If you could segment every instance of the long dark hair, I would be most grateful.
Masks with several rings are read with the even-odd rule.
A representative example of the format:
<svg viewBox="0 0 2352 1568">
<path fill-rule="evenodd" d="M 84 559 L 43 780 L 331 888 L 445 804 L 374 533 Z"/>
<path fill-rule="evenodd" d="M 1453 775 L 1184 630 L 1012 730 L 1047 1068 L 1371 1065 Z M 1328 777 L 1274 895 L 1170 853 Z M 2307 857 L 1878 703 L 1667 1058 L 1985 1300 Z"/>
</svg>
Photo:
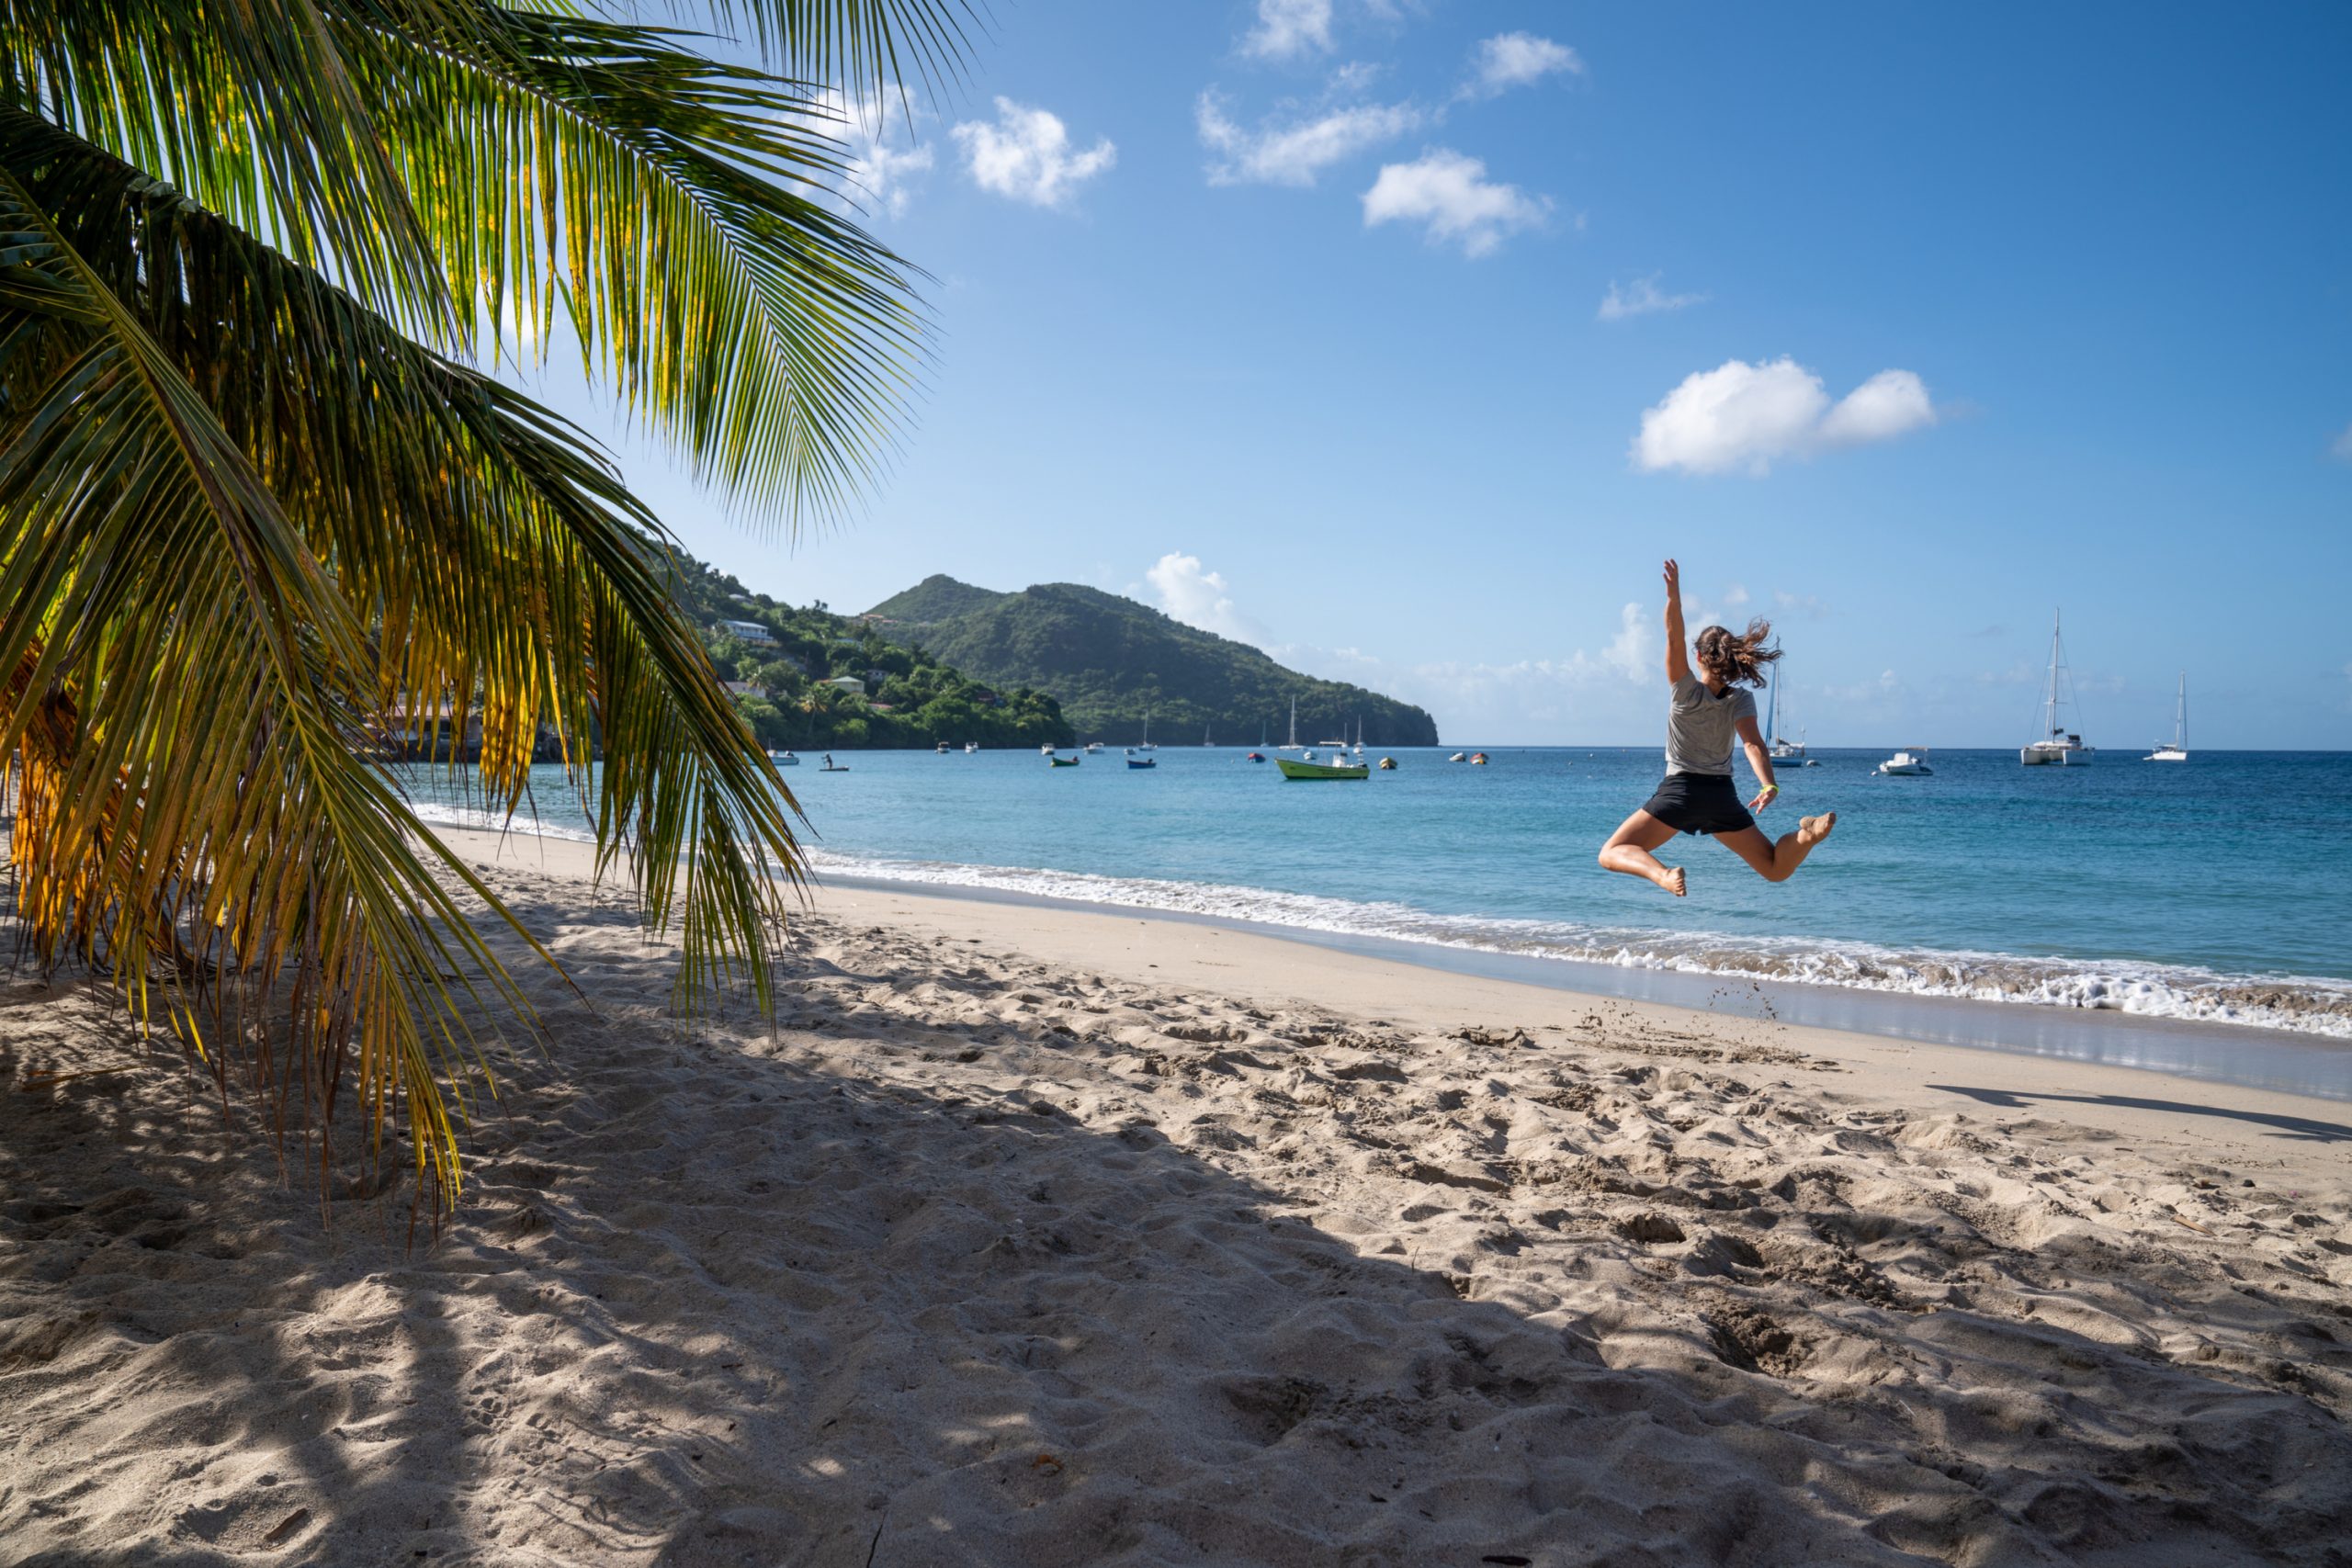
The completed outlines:
<svg viewBox="0 0 2352 1568">
<path fill-rule="evenodd" d="M 1772 632 L 1769 619 L 1752 618 L 1745 633 L 1736 634 L 1721 625 L 1711 625 L 1702 629 L 1696 639 L 1696 658 L 1706 670 L 1721 678 L 1727 685 L 1743 683 L 1760 688 L 1768 684 L 1767 667 L 1782 657 L 1780 648 L 1767 646 Z"/>
</svg>

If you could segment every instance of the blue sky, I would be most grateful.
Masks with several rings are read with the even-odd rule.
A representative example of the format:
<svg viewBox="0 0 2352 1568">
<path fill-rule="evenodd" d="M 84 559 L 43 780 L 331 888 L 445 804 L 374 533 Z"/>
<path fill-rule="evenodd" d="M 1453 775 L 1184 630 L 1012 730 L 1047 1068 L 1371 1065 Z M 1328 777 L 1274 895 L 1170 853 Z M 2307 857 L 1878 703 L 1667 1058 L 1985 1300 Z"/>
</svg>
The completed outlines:
<svg viewBox="0 0 2352 1568">
<path fill-rule="evenodd" d="M 2189 678 L 2198 745 L 2352 747 L 2352 6 L 1594 6 L 1452 0 L 1250 0 L 1141 7 L 1087 0 L 1000 0 L 967 84 L 866 144 L 873 227 L 935 277 L 938 361 L 898 462 L 860 514 L 795 540 L 696 486 L 551 371 L 541 388 L 604 438 L 688 547 L 780 597 L 858 610 L 935 570 L 1000 589 L 1065 579 L 1130 592 L 1317 673 L 1359 681 L 1427 705 L 1449 740 L 1646 743 L 1659 731 L 1657 559 L 1672 552 L 1702 612 L 1774 616 L 1788 650 L 1788 701 L 1818 744 L 2012 745 L 2029 735 L 2053 607 L 2063 605 L 2088 739 L 2124 750 L 2168 731 L 2176 671 Z"/>
</svg>

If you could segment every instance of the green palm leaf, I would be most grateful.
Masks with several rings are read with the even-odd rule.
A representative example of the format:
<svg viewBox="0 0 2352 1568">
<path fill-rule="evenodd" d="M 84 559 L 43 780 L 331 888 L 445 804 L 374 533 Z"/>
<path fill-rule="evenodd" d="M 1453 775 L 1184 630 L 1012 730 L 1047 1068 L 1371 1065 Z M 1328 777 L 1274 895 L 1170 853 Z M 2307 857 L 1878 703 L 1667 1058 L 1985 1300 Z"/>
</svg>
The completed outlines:
<svg viewBox="0 0 2352 1568">
<path fill-rule="evenodd" d="M 922 347 L 908 268 L 835 210 L 842 152 L 824 132 L 817 90 L 695 56 L 684 35 L 456 0 L 0 0 L 0 765 L 20 771 L 24 806 L 10 835 L 27 938 L 44 962 L 84 961 L 110 975 L 141 1018 L 167 1021 L 224 1078 L 243 1075 L 280 1122 L 312 1127 L 328 1161 L 339 1104 L 356 1102 L 373 1140 L 404 1118 L 423 1194 L 455 1197 L 457 1131 L 497 1016 L 530 1014 L 483 932 L 511 916 L 413 817 L 393 777 L 367 760 L 379 737 L 448 703 L 481 715 L 483 796 L 511 812 L 525 799 L 533 747 L 552 733 L 598 823 L 598 869 L 637 884 L 649 926 L 680 935 L 682 1006 L 747 985 L 764 1006 L 774 931 L 800 866 L 786 795 L 673 607 L 662 531 L 576 431 L 456 359 L 482 302 L 564 311 L 599 375 L 730 491 L 795 509 L 838 504 L 883 452 Z M 786 70 L 895 78 L 901 62 L 953 71 L 965 12 L 948 0 L 719 1 L 719 20 L 748 19 Z"/>
</svg>

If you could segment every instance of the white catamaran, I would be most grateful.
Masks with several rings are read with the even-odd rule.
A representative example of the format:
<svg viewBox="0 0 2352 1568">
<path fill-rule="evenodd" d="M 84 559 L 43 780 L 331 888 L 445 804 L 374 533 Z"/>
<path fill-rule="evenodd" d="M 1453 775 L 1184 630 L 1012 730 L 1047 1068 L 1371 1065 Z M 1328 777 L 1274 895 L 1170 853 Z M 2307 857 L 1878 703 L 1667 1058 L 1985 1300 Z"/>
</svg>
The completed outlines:
<svg viewBox="0 0 2352 1568">
<path fill-rule="evenodd" d="M 2064 663 L 2059 619 L 2054 615 L 2052 653 L 2043 707 L 2042 734 L 2019 750 L 2021 764 L 2083 766 L 2092 762 L 2095 749 L 2084 743 L 2080 733 L 2064 729 L 2058 717 L 2061 705 L 2074 705 L 2070 674 Z"/>
<path fill-rule="evenodd" d="M 1784 663 L 1782 669 L 1775 671 L 1769 692 L 1765 733 L 1769 755 L 1773 761 L 1794 761 L 1809 765 L 1804 739 L 1789 740 L 1778 728 L 1779 691 L 1784 678 L 1785 669 Z"/>
<path fill-rule="evenodd" d="M 2180 674 L 2177 693 L 2175 732 L 2170 744 L 2159 744 L 2145 761 L 2185 762 L 2189 759 L 2186 744 L 2186 680 L 2185 671 Z"/>
</svg>

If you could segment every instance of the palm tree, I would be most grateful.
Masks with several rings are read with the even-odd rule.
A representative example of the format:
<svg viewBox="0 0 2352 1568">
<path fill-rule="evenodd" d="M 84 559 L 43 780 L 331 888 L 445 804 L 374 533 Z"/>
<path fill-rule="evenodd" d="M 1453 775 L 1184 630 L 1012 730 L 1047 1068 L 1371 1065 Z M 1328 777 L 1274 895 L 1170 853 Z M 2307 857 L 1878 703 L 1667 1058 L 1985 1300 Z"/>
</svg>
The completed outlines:
<svg viewBox="0 0 2352 1568">
<path fill-rule="evenodd" d="M 937 79 L 961 58 L 963 0 L 708 0 L 717 24 L 748 26 L 763 66 L 695 54 L 685 35 L 536 0 L 0 0 L 0 780 L 21 792 L 11 836 L 21 939 L 45 965 L 81 961 L 109 978 L 141 1022 L 167 1025 L 228 1087 L 242 1078 L 330 1165 L 339 1107 L 376 1148 L 404 1125 L 421 1199 L 436 1213 L 458 1194 L 457 1125 L 499 1019 L 530 1012 L 490 942 L 515 916 L 413 816 L 379 742 L 449 708 L 481 720 L 480 792 L 509 813 L 523 800 L 534 741 L 551 729 L 596 827 L 598 873 L 632 878 L 649 929 L 680 937 L 676 1001 L 689 1009 L 743 987 L 765 1008 L 775 932 L 801 867 L 789 800 L 672 603 L 665 533 L 580 432 L 479 368 L 507 321 L 547 351 L 560 321 L 594 378 L 725 491 L 795 522 L 850 498 L 888 443 L 924 339 L 910 269 L 842 212 L 846 162 L 821 84 Z"/>
</svg>

